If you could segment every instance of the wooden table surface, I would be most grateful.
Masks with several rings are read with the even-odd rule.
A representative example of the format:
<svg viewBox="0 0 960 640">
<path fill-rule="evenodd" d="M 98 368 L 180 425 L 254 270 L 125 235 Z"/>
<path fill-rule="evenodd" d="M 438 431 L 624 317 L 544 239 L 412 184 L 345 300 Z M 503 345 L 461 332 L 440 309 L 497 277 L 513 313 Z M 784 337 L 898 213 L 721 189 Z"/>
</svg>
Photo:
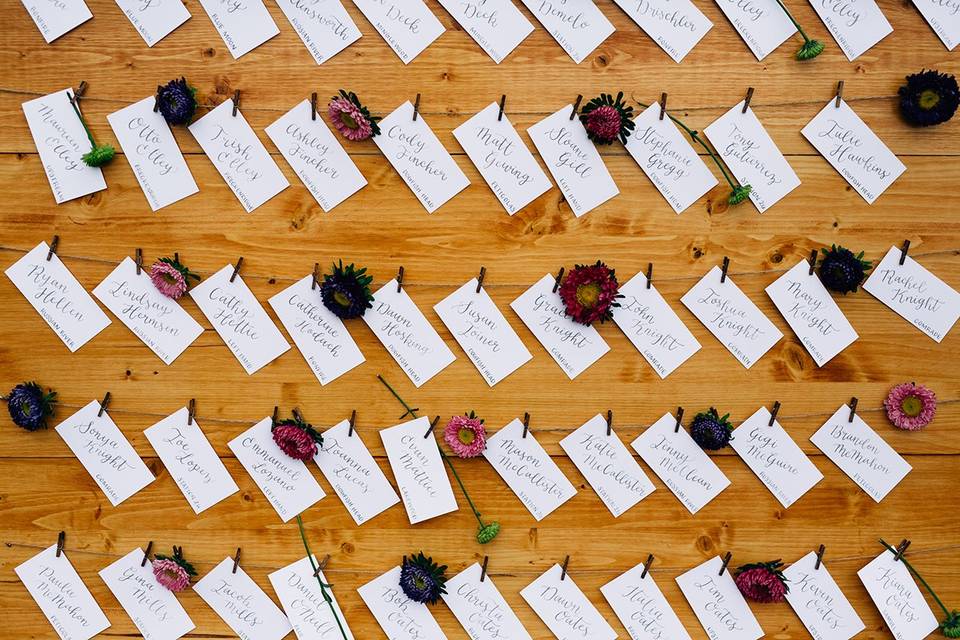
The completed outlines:
<svg viewBox="0 0 960 640">
<path fill-rule="evenodd" d="M 189 266 L 207 276 L 242 254 L 246 281 L 262 303 L 319 263 L 341 258 L 368 266 L 379 284 L 405 266 L 407 290 L 457 356 L 455 363 L 417 390 L 361 321 L 349 326 L 367 362 L 322 388 L 295 349 L 248 377 L 189 298 L 183 305 L 205 328 L 203 335 L 169 368 L 118 321 L 72 355 L 5 278 L 0 278 L 1 387 L 34 378 L 60 393 L 59 419 L 110 390 L 114 418 L 158 479 L 114 509 L 55 432 L 24 433 L 5 420 L 0 430 L 0 602 L 10 638 L 51 638 L 54 633 L 12 570 L 66 529 L 68 555 L 113 624 L 102 637 L 139 635 L 96 572 L 137 545 L 181 546 L 202 573 L 242 546 L 244 568 L 272 596 L 266 574 L 304 556 L 294 523 L 283 524 L 225 444 L 274 408 L 299 407 L 315 425 L 330 426 L 358 410 L 358 431 L 392 481 L 377 430 L 395 424 L 403 409 L 376 381 L 379 372 L 427 416 L 476 410 L 494 430 L 528 410 L 537 437 L 580 491 L 571 501 L 538 524 L 484 460 L 457 463 L 482 513 L 503 524 L 503 533 L 485 548 L 474 541 L 475 522 L 462 497 L 460 511 L 411 527 L 400 504 L 359 528 L 314 468 L 329 496 L 303 514 L 315 552 L 333 556 L 327 573 L 357 639 L 384 637 L 355 590 L 421 548 L 457 571 L 489 553 L 491 576 L 535 639 L 552 637 L 518 593 L 541 572 L 570 554 L 570 574 L 622 636 L 626 637 L 598 587 L 655 553 L 654 576 L 693 638 L 706 638 L 673 579 L 713 555 L 733 551 L 733 564 L 782 558 L 790 562 L 824 543 L 830 570 L 868 627 L 858 638 L 891 638 L 855 573 L 881 550 L 877 538 L 913 540 L 910 556 L 948 605 L 960 606 L 960 424 L 959 331 L 937 344 L 863 291 L 837 300 L 861 338 L 827 365 L 818 369 L 762 290 L 781 273 L 818 247 L 841 243 L 875 260 L 909 237 L 912 255 L 953 287 L 960 287 L 960 117 L 938 128 L 914 129 L 900 121 L 894 96 L 905 75 L 927 67 L 960 74 L 960 66 L 908 1 L 879 0 L 895 31 L 856 62 L 848 62 L 806 2 L 789 3 L 802 26 L 829 45 L 820 59 L 796 63 L 796 37 L 758 63 L 712 1 L 696 1 L 715 27 L 678 66 L 609 0 L 597 3 L 618 30 L 580 65 L 575 65 L 540 25 L 503 64 L 495 65 L 434 0 L 427 2 L 448 31 L 406 67 L 350 2 L 345 3 L 364 37 L 329 62 L 318 67 L 274 2 L 266 2 L 282 33 L 236 62 L 197 2 L 187 1 L 194 18 L 149 50 L 112 0 L 88 0 L 94 19 L 48 47 L 18 2 L 8 1 L 0 43 L 0 260 L 5 268 L 40 241 L 60 234 L 60 256 L 89 291 L 138 246 L 149 260 L 178 251 Z M 667 90 L 672 112 L 699 130 L 741 99 L 748 84 L 756 88 L 753 107 L 802 180 L 802 185 L 761 217 L 750 203 L 728 210 L 722 185 L 677 217 L 619 143 L 601 151 L 622 193 L 578 220 L 554 188 L 513 217 L 508 217 L 450 133 L 457 125 L 505 92 L 508 114 L 520 131 L 575 98 L 622 90 L 638 102 L 654 101 Z M 56 206 L 19 105 L 30 98 L 88 81 L 84 110 L 99 141 L 114 141 L 105 115 L 151 94 L 158 83 L 184 74 L 212 105 L 241 89 L 244 113 L 292 185 L 248 216 L 186 130 L 174 131 L 201 192 L 152 214 L 124 157 L 104 169 L 108 190 Z M 625 442 L 679 404 L 691 415 L 714 404 L 736 422 L 781 400 L 781 422 L 826 477 L 787 511 L 729 449 L 714 457 L 733 485 L 693 517 L 650 472 L 658 491 L 615 520 L 556 443 L 595 413 L 613 409 L 617 432 Z M 344 86 L 382 116 L 422 92 L 421 112 L 472 183 L 434 215 L 427 214 L 371 141 L 345 145 L 370 185 L 328 214 L 321 210 L 263 133 L 263 128 L 314 90 L 324 98 Z M 627 278 L 654 262 L 655 283 L 704 348 L 667 379 L 661 381 L 615 325 L 599 327 L 612 351 L 571 382 L 507 306 L 544 273 L 600 258 Z M 831 97 L 840 78 L 851 105 L 905 163 L 908 171 L 873 205 L 867 205 L 801 136 L 800 130 Z M 483 266 L 487 288 L 535 358 L 493 389 L 488 387 L 431 308 Z M 734 280 L 786 336 L 750 370 L 745 370 L 679 303 L 680 296 L 726 254 Z M 141 432 L 194 397 L 201 426 L 240 487 L 240 492 L 196 517 Z M 914 467 L 912 473 L 879 505 L 811 445 L 808 438 L 851 395 L 860 398 L 861 415 Z M 930 385 L 941 400 L 935 423 L 919 434 L 895 430 L 879 408 L 892 384 L 912 380 Z M 770 638 L 810 637 L 787 604 L 752 607 Z M 192 637 L 230 637 L 230 630 L 194 593 L 179 596 L 197 627 Z M 432 609 L 449 638 L 467 637 L 442 603 Z"/>
</svg>

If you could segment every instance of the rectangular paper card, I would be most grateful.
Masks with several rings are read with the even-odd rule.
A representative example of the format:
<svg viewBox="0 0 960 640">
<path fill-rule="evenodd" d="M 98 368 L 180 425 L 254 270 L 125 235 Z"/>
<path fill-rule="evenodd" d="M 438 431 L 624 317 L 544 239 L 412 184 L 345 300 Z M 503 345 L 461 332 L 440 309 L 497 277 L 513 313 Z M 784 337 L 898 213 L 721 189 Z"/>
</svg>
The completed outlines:
<svg viewBox="0 0 960 640">
<path fill-rule="evenodd" d="M 60 0 L 56 2 L 47 2 L 43 0 L 20 0 L 48 44 L 90 19 L 92 15 L 84 0 Z"/>
<path fill-rule="evenodd" d="M 305 45 L 317 64 L 322 64 L 360 38 L 362 34 L 345 9 L 340 0 L 320 0 L 309 2 L 301 2 L 297 0 L 275 0 Z"/>
<path fill-rule="evenodd" d="M 499 104 L 493 103 L 462 124 L 452 132 L 508 214 L 512 215 L 524 207 L 551 188 L 551 183 L 505 114 L 499 119 Z M 469 7 L 475 4 L 458 2 L 458 6 Z"/>
<path fill-rule="evenodd" d="M 933 30 L 942 41 L 948 50 L 952 51 L 960 41 L 960 22 L 957 18 L 960 13 L 957 3 L 951 0 L 912 0 L 914 4 L 930 25 Z"/>
<path fill-rule="evenodd" d="M 805 348 L 819 367 L 824 365 L 859 337 L 815 272 L 811 274 L 809 262 L 804 260 L 798 263 L 785 274 L 766 287 L 766 292 Z"/>
<path fill-rule="evenodd" d="M 853 422 L 849 421 L 850 409 L 845 403 L 809 440 L 878 503 L 912 470 L 911 466 L 891 447 L 856 413 L 853 417 Z"/>
<path fill-rule="evenodd" d="M 439 0 L 439 2 L 488 55 L 498 64 L 518 46 L 535 28 L 526 18 L 509 0 Z"/>
<path fill-rule="evenodd" d="M 252 374 L 291 348 L 239 274 L 230 282 L 235 266 L 228 264 L 215 274 L 193 287 L 190 295 L 241 364 L 247 373 Z"/>
<path fill-rule="evenodd" d="M 262 0 L 247 0 L 240 2 L 233 0 L 199 0 L 234 58 L 237 59 L 280 33 Z"/>
<path fill-rule="evenodd" d="M 454 361 L 455 356 L 403 288 L 399 290 L 395 278 L 383 286 L 374 295 L 373 306 L 363 315 L 363 319 L 414 384 L 418 388 Z"/>
<path fill-rule="evenodd" d="M 685 137 L 666 115 L 660 120 L 660 104 L 653 104 L 640 113 L 635 120 L 636 127 L 625 146 L 627 150 L 677 214 L 681 213 L 716 185 L 717 180 Z M 639 4 L 647 10 L 652 10 L 647 2 L 640 0 Z M 636 4 L 638 0 L 629 0 Z"/>
<path fill-rule="evenodd" d="M 195 419 L 188 425 L 189 410 L 182 408 L 145 430 L 144 434 L 194 511 L 198 514 L 240 490 L 209 442 Z"/>
<path fill-rule="evenodd" d="M 146 2 L 142 0 L 116 0 L 117 4 L 150 48 L 188 20 L 191 16 L 181 0 L 150 0 Z"/>
<path fill-rule="evenodd" d="M 488 574 L 481 579 L 482 569 L 480 564 L 475 563 L 446 581 L 446 592 L 441 597 L 464 629 L 471 640 L 533 640 L 494 584 Z"/>
<path fill-rule="evenodd" d="M 151 281 L 147 267 L 142 268 L 138 275 L 136 263 L 127 256 L 92 292 L 95 296 L 166 364 L 171 364 L 203 331 L 202 326 L 173 299 L 162 294 Z"/>
<path fill-rule="evenodd" d="M 615 31 L 614 27 L 592 0 L 564 0 L 560 2 L 537 0 L 521 0 L 525 6 L 578 65 Z"/>
<path fill-rule="evenodd" d="M 749 2 L 743 2 L 736 0 L 716 0 L 718 5 L 759 61 L 763 59 L 797 31 L 787 14 L 777 5 L 776 0 L 753 0 Z"/>
<path fill-rule="evenodd" d="M 109 621 L 68 559 L 66 553 L 56 554 L 57 545 L 53 544 L 16 567 L 15 572 L 56 632 L 61 640 L 88 640 L 111 626 Z"/>
<path fill-rule="evenodd" d="M 523 437 L 523 425 L 520 420 L 515 419 L 488 438 L 483 455 L 538 522 L 574 496 L 577 491 L 530 431 Z"/>
<path fill-rule="evenodd" d="M 734 430 L 730 445 L 784 507 L 788 508 L 822 479 L 823 475 L 776 420 L 770 425 L 771 412 L 762 407 Z"/>
<path fill-rule="evenodd" d="M 527 132 L 564 195 L 575 216 L 580 217 L 618 194 L 619 190 L 593 143 L 588 139 L 586 131 L 578 118 L 570 119 L 573 107 L 569 105 L 528 128 Z"/>
<path fill-rule="evenodd" d="M 76 351 L 110 324 L 110 320 L 62 262 L 56 253 L 50 254 L 50 249 L 46 242 L 42 242 L 6 270 L 5 274 L 72 353 Z"/>
<path fill-rule="evenodd" d="M 618 635 L 568 574 L 561 580 L 562 570 L 560 565 L 555 564 L 521 591 L 521 595 L 558 640 L 573 640 L 579 638 L 588 638 L 592 640 L 614 640 Z"/>
<path fill-rule="evenodd" d="M 307 468 L 304 462 L 290 457 L 281 450 L 272 437 L 272 417 L 266 417 L 232 440 L 227 444 L 285 523 L 323 498 L 326 494 Z"/>
<path fill-rule="evenodd" d="M 886 623 L 890 632 L 896 640 L 922 640 L 938 628 L 939 624 L 910 572 L 902 561 L 897 561 L 894 553 L 884 550 L 880 555 L 858 571 L 858 575 Z"/>
<path fill-rule="evenodd" d="M 367 181 L 320 116 L 313 120 L 310 101 L 304 100 L 266 128 L 267 134 L 324 211 L 328 212 L 365 186 Z M 296 3 L 285 0 L 279 0 L 282 6 L 289 4 L 292 8 Z"/>
<path fill-rule="evenodd" d="M 56 426 L 56 430 L 93 479 L 104 492 L 112 505 L 116 506 L 152 482 L 155 478 L 106 410 L 100 415 L 101 406 L 100 401 L 94 400 Z"/>
<path fill-rule="evenodd" d="M 321 570 L 318 575 L 314 577 L 314 568 L 318 563 L 316 558 L 306 557 L 269 574 L 268 577 L 278 597 L 298 640 L 330 640 L 344 637 L 340 632 L 340 626 L 330 610 L 331 604 L 340 622 L 347 640 L 355 640 L 349 626 L 332 589 L 326 589 L 326 594 L 332 601 L 328 604 L 318 582 L 330 583 Z"/>
<path fill-rule="evenodd" d="M 81 157 L 92 149 L 82 124 L 70 102 L 73 90 L 68 88 L 21 104 L 46 175 L 57 204 L 106 189 L 106 184 L 100 168 L 87 166 Z M 37 6 L 54 7 L 53 3 L 45 2 Z"/>
<path fill-rule="evenodd" d="M 614 0 L 623 11 L 676 62 L 680 63 L 683 59 L 714 25 L 690 0 Z"/>
<path fill-rule="evenodd" d="M 439 140 L 421 115 L 413 120 L 414 106 L 407 100 L 379 123 L 382 134 L 372 139 L 427 211 L 432 213 L 469 185 L 469 180 Z M 362 0 L 369 3 L 373 0 Z"/>
<path fill-rule="evenodd" d="M 445 31 L 444 27 L 427 7 L 422 0 L 404 0 L 400 2 L 392 0 L 353 0 L 354 3 L 403 62 L 407 65 Z"/>
<path fill-rule="evenodd" d="M 99 575 L 133 622 L 145 640 L 176 640 L 194 629 L 195 625 L 173 592 L 160 585 L 154 575 L 151 561 L 143 565 L 144 551 L 138 547 L 100 571 Z"/>
<path fill-rule="evenodd" d="M 560 441 L 560 445 L 613 515 L 617 518 L 655 490 L 654 486 L 613 429 L 608 435 L 607 421 L 602 415 L 598 414 Z"/>
<path fill-rule="evenodd" d="M 345 420 L 323 432 L 323 441 L 319 453 L 314 460 L 357 524 L 362 524 L 400 501 L 398 496 L 357 432 L 350 433 L 350 422 Z"/>
<path fill-rule="evenodd" d="M 342 320 L 325 307 L 321 299 L 319 287 L 313 288 L 313 278 L 312 273 L 270 298 L 269 303 L 288 332 L 314 374 L 323 386 L 364 362 L 364 356 L 346 328 Z"/>
<path fill-rule="evenodd" d="M 841 0 L 810 0 L 810 3 L 832 35 L 840 48 L 851 62 L 871 48 L 894 30 L 874 0 L 858 0 L 854 2 L 845 2 Z"/>
<path fill-rule="evenodd" d="M 653 578 L 652 574 L 645 572 L 643 564 L 639 564 L 610 582 L 602 586 L 600 590 L 633 640 L 692 640 Z"/>
<path fill-rule="evenodd" d="M 533 357 L 485 290 L 478 287 L 477 279 L 473 278 L 449 296 L 434 306 L 434 310 L 471 360 L 489 386 L 493 386 Z"/>
<path fill-rule="evenodd" d="M 682 302 L 727 349 L 748 369 L 783 337 L 782 333 L 736 285 L 729 276 L 721 284 L 722 270 L 715 266 L 692 288 L 681 298 Z"/>
<path fill-rule="evenodd" d="M 925 268 L 908 254 L 900 265 L 901 249 L 892 246 L 883 259 L 874 269 L 864 284 L 863 288 L 938 343 L 942 341 L 960 316 L 960 293 Z"/>
<path fill-rule="evenodd" d="M 242 640 L 279 640 L 287 635 L 293 628 L 284 614 L 243 569 L 242 564 L 233 571 L 234 563 L 233 558 L 227 557 L 193 586 L 194 590 Z"/>
<path fill-rule="evenodd" d="M 646 463 L 691 513 L 695 514 L 728 486 L 730 481 L 704 451 L 693 440 L 684 428 L 676 429 L 677 418 L 667 413 L 632 441 L 632 446 Z"/>
<path fill-rule="evenodd" d="M 810 552 L 783 571 L 790 586 L 785 598 L 813 638 L 819 640 L 848 640 L 865 629 L 865 625 L 832 577 L 824 563 L 817 567 L 817 553 Z"/>
<path fill-rule="evenodd" d="M 240 111 L 232 117 L 232 100 L 228 99 L 187 127 L 225 181 L 230 187 L 248 214 L 286 188 L 289 183 Z M 218 0 L 203 0 L 208 3 Z"/>
<path fill-rule="evenodd" d="M 403 592 L 399 585 L 401 570 L 399 566 L 388 571 L 377 578 L 357 589 L 359 595 L 369 609 L 388 638 L 392 640 L 446 640 L 446 636 L 426 605 L 409 599 Z"/>
<path fill-rule="evenodd" d="M 743 101 L 734 107 L 707 127 L 705 132 L 717 151 L 742 185 L 750 185 L 752 189 L 749 196 L 761 214 L 800 185 L 800 180 L 750 107 L 743 114 Z M 774 0 L 769 0 L 772 7 L 781 15 L 785 15 L 783 11 L 775 5 Z M 718 0 L 725 3 L 732 0 Z"/>
<path fill-rule="evenodd" d="M 398 486 L 410 523 L 415 524 L 457 510 L 458 506 L 434 434 L 424 437 L 431 424 L 425 416 L 383 430 L 379 432 Z"/>
<path fill-rule="evenodd" d="M 511 303 L 511 307 L 571 380 L 575 378 L 609 351 L 609 347 L 593 326 L 578 324 L 566 316 L 563 304 L 558 294 L 552 290 L 556 281 L 554 275 L 548 274 Z"/>
<path fill-rule="evenodd" d="M 717 556 L 677 577 L 676 581 L 702 626 L 711 640 L 757 640 L 765 635 L 763 631 L 733 579 L 729 570 L 725 570 L 721 576 L 720 571 L 722 564 L 721 557 Z"/>
<path fill-rule="evenodd" d="M 661 379 L 665 378 L 700 349 L 700 344 L 652 284 L 648 285 L 646 276 L 639 272 L 619 289 L 623 296 L 619 307 L 613 309 L 613 320 L 656 372 Z"/>
</svg>

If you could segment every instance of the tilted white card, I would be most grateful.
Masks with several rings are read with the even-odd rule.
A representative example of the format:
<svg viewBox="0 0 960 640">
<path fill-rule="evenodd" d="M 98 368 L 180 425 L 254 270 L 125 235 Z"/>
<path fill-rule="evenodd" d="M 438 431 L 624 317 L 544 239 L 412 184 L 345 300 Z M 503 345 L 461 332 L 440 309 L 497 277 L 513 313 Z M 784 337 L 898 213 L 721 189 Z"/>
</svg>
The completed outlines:
<svg viewBox="0 0 960 640">
<path fill-rule="evenodd" d="M 440 596 L 472 640 L 533 640 L 488 575 L 482 576 L 481 564 L 475 563 L 446 581 L 446 592 Z"/>
<path fill-rule="evenodd" d="M 290 622 L 283 613 L 246 572 L 239 565 L 233 572 L 234 562 L 233 558 L 227 557 L 193 586 L 193 590 L 201 597 L 242 640 L 279 640 L 287 635 L 292 629 Z"/>
<path fill-rule="evenodd" d="M 776 0 L 716 0 L 718 5 L 758 60 L 762 60 L 796 32 L 796 28 L 787 15 L 778 5 Z"/>
<path fill-rule="evenodd" d="M 435 433 L 427 433 L 431 423 L 425 416 L 380 431 L 380 435 L 398 486 L 410 523 L 415 524 L 457 510 L 458 506 L 444 464 Z"/>
<path fill-rule="evenodd" d="M 813 638 L 823 640 L 848 640 L 865 629 L 865 625 L 832 577 L 824 562 L 817 566 L 817 553 L 811 552 L 782 571 L 790 587 L 785 596 L 787 601 Z"/>
<path fill-rule="evenodd" d="M 561 580 L 562 570 L 559 564 L 555 564 L 521 591 L 521 595 L 555 636 L 560 640 L 573 640 L 577 638 L 587 638 L 591 640 L 615 640 L 617 634 L 587 597 L 575 583 L 572 577 L 568 574 Z"/>
<path fill-rule="evenodd" d="M 317 64 L 322 64 L 360 38 L 361 33 L 344 7 L 341 0 L 313 0 L 306 2 L 299 0 L 275 0 L 305 45 Z"/>
<path fill-rule="evenodd" d="M 948 50 L 952 51 L 960 41 L 960 21 L 958 17 L 960 13 L 960 4 L 955 0 L 913 0 L 913 3 L 921 13 Z"/>
<path fill-rule="evenodd" d="M 359 595 L 389 639 L 404 640 L 446 640 L 446 637 L 430 611 L 427 605 L 410 600 L 403 592 L 399 585 L 401 570 L 399 566 L 392 569 L 357 589 Z"/>
<path fill-rule="evenodd" d="M 48 44 L 85 22 L 93 17 L 84 0 L 60 0 L 52 2 L 41 0 L 20 0 Z"/>
<path fill-rule="evenodd" d="M 437 0 L 488 55 L 498 64 L 518 46 L 535 28 L 526 18 L 513 4 L 510 0 Z"/>
<path fill-rule="evenodd" d="M 200 3 L 208 15 L 234 59 L 237 59 L 279 34 L 279 30 L 262 0 L 200 0 Z"/>
<path fill-rule="evenodd" d="M 422 0 L 352 0 L 405 65 L 408 64 L 423 51 L 446 30 Z"/>
<path fill-rule="evenodd" d="M 318 581 L 330 585 L 322 570 L 315 577 L 314 566 L 319 564 L 316 558 L 305 557 L 295 562 L 269 574 L 268 577 L 278 597 L 298 640 L 343 640 L 344 636 L 340 631 L 341 625 L 347 640 L 355 640 L 332 588 L 324 589 L 331 600 L 328 604 Z M 336 613 L 335 619 L 331 606 Z"/>
<path fill-rule="evenodd" d="M 712 22 L 689 0 L 614 0 L 623 11 L 676 62 L 680 63 L 713 26 Z"/>
<path fill-rule="evenodd" d="M 614 27 L 592 0 L 520 0 L 578 65 L 615 31 Z"/>
<path fill-rule="evenodd" d="M 939 623 L 926 601 L 910 572 L 902 561 L 897 561 L 894 553 L 885 549 L 880 555 L 858 571 L 858 576 L 881 614 L 895 640 L 923 640 L 939 627 Z"/>
<path fill-rule="evenodd" d="M 720 572 L 723 563 L 719 555 L 676 577 L 677 583 L 702 626 L 711 640 L 757 640 L 765 635 L 763 631 L 735 583 L 729 569 Z"/>
<path fill-rule="evenodd" d="M 851 2 L 846 0 L 810 0 L 810 3 L 832 35 L 840 48 L 851 62 L 871 48 L 894 30 L 874 0 L 856 0 Z"/>
<path fill-rule="evenodd" d="M 600 588 L 603 595 L 627 631 L 632 640 L 692 640 L 650 573 L 646 572 L 643 564 L 639 564 Z"/>
<path fill-rule="evenodd" d="M 116 0 L 119 7 L 149 47 L 154 45 L 188 20 L 191 16 L 181 0 Z"/>
</svg>

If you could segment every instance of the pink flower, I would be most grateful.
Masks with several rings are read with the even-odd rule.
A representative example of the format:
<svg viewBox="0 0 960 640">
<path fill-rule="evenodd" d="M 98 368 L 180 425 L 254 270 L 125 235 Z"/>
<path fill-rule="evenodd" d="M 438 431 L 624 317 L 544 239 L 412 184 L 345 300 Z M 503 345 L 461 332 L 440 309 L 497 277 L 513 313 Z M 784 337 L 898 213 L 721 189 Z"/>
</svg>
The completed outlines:
<svg viewBox="0 0 960 640">
<path fill-rule="evenodd" d="M 339 132 L 343 136 L 349 140 L 356 141 L 364 140 L 373 136 L 373 128 L 370 122 L 358 106 L 346 98 L 340 97 L 332 100 L 328 107 L 328 113 L 333 125 Z"/>
<path fill-rule="evenodd" d="M 782 565 L 779 560 L 769 563 L 747 565 L 739 569 L 735 582 L 741 593 L 748 599 L 761 603 L 774 603 L 784 601 L 787 590 L 784 577 L 780 569 Z"/>
<path fill-rule="evenodd" d="M 283 452 L 292 458 L 304 461 L 312 459 L 318 452 L 317 443 L 312 435 L 294 421 L 290 420 L 279 421 L 272 431 L 273 439 Z"/>
<path fill-rule="evenodd" d="M 585 128 L 591 136 L 599 142 L 606 143 L 616 140 L 620 133 L 622 120 L 620 111 L 613 106 L 605 105 L 594 109 L 584 116 L 584 124 Z"/>
<path fill-rule="evenodd" d="M 912 383 L 902 383 L 893 387 L 884 402 L 887 416 L 891 423 L 898 428 L 906 430 L 920 430 L 929 424 L 934 418 L 936 411 L 936 396 L 934 392 L 926 387 Z"/>
<path fill-rule="evenodd" d="M 444 440 L 457 456 L 461 458 L 472 458 L 481 455 L 486 445 L 486 434 L 483 420 L 479 419 L 472 412 L 468 415 L 458 415 L 451 418 L 444 430 Z"/>
<path fill-rule="evenodd" d="M 187 290 L 188 286 L 185 278 L 182 272 L 169 263 L 162 261 L 157 261 L 152 265 L 150 273 L 150 278 L 156 288 L 164 295 L 173 299 L 179 299 Z"/>
<path fill-rule="evenodd" d="M 188 587 L 190 583 L 190 575 L 186 569 L 175 561 L 168 558 L 156 559 L 152 562 L 152 567 L 153 573 L 158 583 L 172 592 L 178 592 L 182 591 Z"/>
</svg>

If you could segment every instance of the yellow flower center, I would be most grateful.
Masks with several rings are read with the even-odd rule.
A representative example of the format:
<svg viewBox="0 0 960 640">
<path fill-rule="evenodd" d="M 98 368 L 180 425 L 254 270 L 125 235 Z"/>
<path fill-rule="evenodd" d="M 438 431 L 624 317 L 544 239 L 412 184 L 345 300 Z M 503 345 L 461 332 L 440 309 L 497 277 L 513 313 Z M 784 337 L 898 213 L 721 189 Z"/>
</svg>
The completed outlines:
<svg viewBox="0 0 960 640">
<path fill-rule="evenodd" d="M 465 428 L 460 428 L 458 431 L 458 438 L 461 443 L 465 445 L 473 444 L 476 438 L 476 434 L 472 430 Z"/>
<path fill-rule="evenodd" d="M 589 309 L 593 308 L 598 304 L 601 291 L 599 284 L 595 283 L 587 283 L 577 287 L 576 294 L 577 302 L 582 306 Z"/>
<path fill-rule="evenodd" d="M 350 299 L 340 291 L 336 291 L 334 294 L 334 299 L 340 306 L 345 307 L 350 307 L 351 303 Z"/>
<path fill-rule="evenodd" d="M 916 417 L 920 415 L 923 405 L 922 401 L 916 396 L 908 396 L 901 401 L 901 409 L 907 416 Z"/>
<path fill-rule="evenodd" d="M 940 101 L 940 95 L 934 90 L 928 89 L 921 92 L 918 101 L 920 107 L 925 110 L 929 110 L 937 106 Z"/>
</svg>

